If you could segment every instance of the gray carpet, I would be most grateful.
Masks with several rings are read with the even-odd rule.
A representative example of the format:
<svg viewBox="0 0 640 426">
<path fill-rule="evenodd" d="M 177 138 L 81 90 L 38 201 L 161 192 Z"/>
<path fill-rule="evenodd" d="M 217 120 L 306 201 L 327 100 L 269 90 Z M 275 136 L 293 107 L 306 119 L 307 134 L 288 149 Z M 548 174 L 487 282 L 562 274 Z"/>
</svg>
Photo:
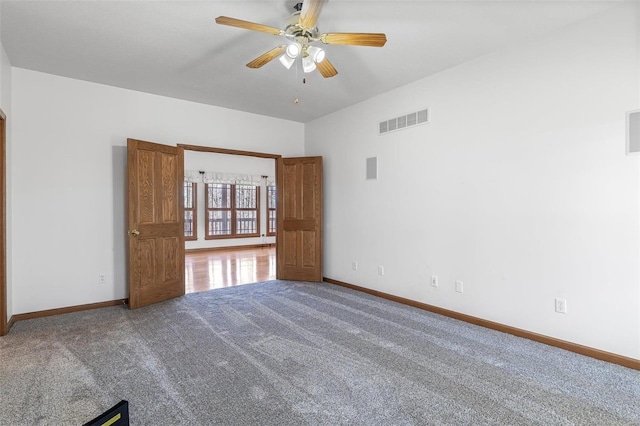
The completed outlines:
<svg viewBox="0 0 640 426">
<path fill-rule="evenodd" d="M 132 425 L 534 425 L 640 425 L 640 372 L 444 317 L 329 284 L 273 281 L 195 294 L 134 311 L 116 307 L 18 322 L 7 336 L 0 339 L 0 425 L 80 425 L 122 399 L 129 400 Z"/>
</svg>

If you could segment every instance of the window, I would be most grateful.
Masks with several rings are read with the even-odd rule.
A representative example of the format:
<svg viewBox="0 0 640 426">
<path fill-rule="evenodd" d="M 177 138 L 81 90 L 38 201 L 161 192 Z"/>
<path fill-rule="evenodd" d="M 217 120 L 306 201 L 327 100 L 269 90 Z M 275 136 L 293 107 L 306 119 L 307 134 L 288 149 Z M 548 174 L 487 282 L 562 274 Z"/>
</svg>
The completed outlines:
<svg viewBox="0 0 640 426">
<path fill-rule="evenodd" d="M 267 235 L 272 236 L 276 236 L 276 229 L 277 225 L 276 218 L 276 186 L 267 186 L 267 210 L 268 214 Z"/>
<path fill-rule="evenodd" d="M 214 183 L 206 183 L 206 190 L 207 205 L 206 210 L 207 218 L 205 222 L 206 226 L 206 239 L 249 237 L 259 236 L 259 187 L 252 185 L 241 185 Z"/>
<path fill-rule="evenodd" d="M 194 182 L 184 182 L 183 190 L 184 192 L 184 232 L 185 240 L 197 240 L 197 184 Z"/>
</svg>

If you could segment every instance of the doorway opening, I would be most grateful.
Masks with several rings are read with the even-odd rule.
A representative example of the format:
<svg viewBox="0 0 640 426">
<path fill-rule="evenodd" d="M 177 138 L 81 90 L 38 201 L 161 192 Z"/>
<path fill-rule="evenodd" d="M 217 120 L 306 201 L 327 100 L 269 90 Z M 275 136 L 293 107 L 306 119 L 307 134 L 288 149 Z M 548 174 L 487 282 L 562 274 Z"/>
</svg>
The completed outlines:
<svg viewBox="0 0 640 426">
<path fill-rule="evenodd" d="M 185 293 L 190 293 L 272 280 L 276 277 L 276 202 L 275 192 L 276 156 L 259 153 L 228 151 L 223 149 L 185 146 L 184 159 L 185 184 L 184 189 L 185 254 Z"/>
</svg>

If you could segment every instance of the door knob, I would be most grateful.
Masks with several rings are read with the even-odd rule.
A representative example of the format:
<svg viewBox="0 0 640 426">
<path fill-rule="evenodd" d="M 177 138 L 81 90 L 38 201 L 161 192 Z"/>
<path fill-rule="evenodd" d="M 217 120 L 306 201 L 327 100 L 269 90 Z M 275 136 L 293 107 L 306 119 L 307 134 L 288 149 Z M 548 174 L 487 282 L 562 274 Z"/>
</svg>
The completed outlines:
<svg viewBox="0 0 640 426">
<path fill-rule="evenodd" d="M 129 233 L 134 236 L 136 237 L 139 236 L 140 232 L 137 230 L 132 230 L 134 231 L 130 231 Z"/>
</svg>

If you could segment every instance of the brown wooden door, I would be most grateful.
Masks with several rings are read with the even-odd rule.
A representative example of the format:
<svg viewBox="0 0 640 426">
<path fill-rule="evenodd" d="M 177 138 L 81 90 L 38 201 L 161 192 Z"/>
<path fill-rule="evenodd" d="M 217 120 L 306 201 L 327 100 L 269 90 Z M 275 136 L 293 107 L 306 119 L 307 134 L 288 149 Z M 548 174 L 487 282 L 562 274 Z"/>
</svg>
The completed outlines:
<svg viewBox="0 0 640 426">
<path fill-rule="evenodd" d="M 184 260 L 184 237 L 182 205 L 182 183 L 184 179 L 184 148 L 167 146 L 128 138 L 129 259 L 129 307 L 133 309 L 183 295 L 185 291 L 184 280 L 185 275 Z"/>
<path fill-rule="evenodd" d="M 278 158 L 277 163 L 277 182 L 278 206 L 277 215 L 277 278 L 283 280 L 322 281 L 323 277 L 322 272 L 322 157 L 304 157 L 300 158 Z"/>
</svg>

